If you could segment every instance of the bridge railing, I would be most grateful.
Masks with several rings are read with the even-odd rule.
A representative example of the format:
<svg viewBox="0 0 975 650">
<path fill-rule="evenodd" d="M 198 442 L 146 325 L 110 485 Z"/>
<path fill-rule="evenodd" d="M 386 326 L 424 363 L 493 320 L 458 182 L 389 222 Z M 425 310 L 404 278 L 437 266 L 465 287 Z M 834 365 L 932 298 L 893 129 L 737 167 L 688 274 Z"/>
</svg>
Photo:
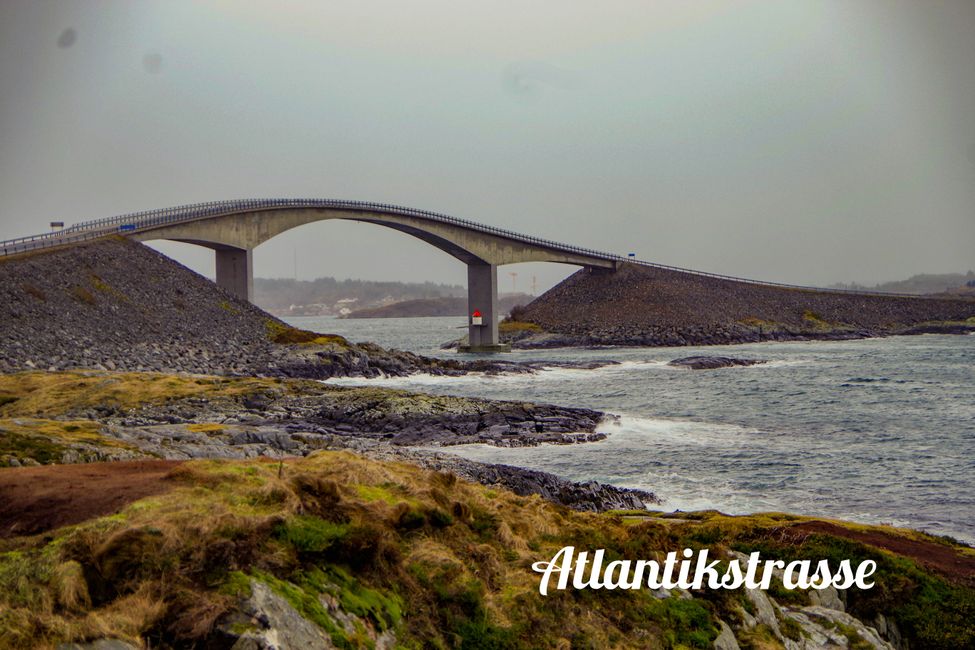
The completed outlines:
<svg viewBox="0 0 975 650">
<path fill-rule="evenodd" d="M 570 245 L 519 233 L 439 213 L 389 204 L 335 199 L 245 199 L 216 201 L 137 212 L 78 223 L 60 231 L 25 237 L 0 242 L 0 255 L 7 255 L 92 240 L 120 232 L 120 226 L 132 226 L 121 234 L 132 234 L 165 225 L 187 223 L 225 214 L 294 207 L 332 209 L 402 215 L 443 223 L 531 245 L 595 260 L 632 263 L 641 266 L 728 281 L 797 290 L 866 295 L 896 296 L 918 298 L 915 294 L 892 293 L 849 289 L 833 289 L 756 280 L 655 263 Z"/>
</svg>

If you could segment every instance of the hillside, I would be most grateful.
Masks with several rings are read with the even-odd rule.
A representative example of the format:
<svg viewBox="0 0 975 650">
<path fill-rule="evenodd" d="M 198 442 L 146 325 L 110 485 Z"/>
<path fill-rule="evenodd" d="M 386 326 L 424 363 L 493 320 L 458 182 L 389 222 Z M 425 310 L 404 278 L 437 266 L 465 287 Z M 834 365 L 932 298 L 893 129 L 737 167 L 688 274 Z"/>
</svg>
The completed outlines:
<svg viewBox="0 0 975 650">
<path fill-rule="evenodd" d="M 857 284 L 837 284 L 834 288 L 913 294 L 919 294 L 964 293 L 968 292 L 975 293 L 975 271 L 969 271 L 965 273 L 931 274 L 919 274 L 903 280 L 881 283 L 870 287 Z"/>
<path fill-rule="evenodd" d="M 369 318 L 427 317 L 442 316 L 458 316 L 462 317 L 467 315 L 467 301 L 466 297 L 437 298 L 419 299 L 398 302 L 380 307 L 355 310 L 341 317 L 346 319 Z M 525 294 L 507 294 L 499 297 L 498 304 L 501 315 L 506 315 L 516 306 L 528 304 L 534 297 Z"/>
<path fill-rule="evenodd" d="M 644 512 L 584 513 L 403 463 L 370 460 L 345 451 L 322 451 L 301 459 L 124 464 L 111 480 L 95 478 L 85 491 L 73 487 L 80 475 L 74 468 L 43 467 L 6 470 L 0 479 L 22 507 L 31 503 L 31 493 L 15 486 L 34 482 L 74 496 L 75 522 L 65 528 L 41 519 L 35 535 L 0 539 L 0 646 L 13 649 L 55 648 L 61 643 L 114 639 L 112 648 L 278 648 L 282 650 L 345 648 L 874 648 L 964 648 L 973 646 L 975 554 L 969 549 L 912 531 L 838 523 L 779 514 L 731 517 L 714 512 L 666 514 Z M 710 556 L 728 563 L 756 550 L 766 559 L 875 560 L 874 589 L 787 591 L 777 577 L 767 592 L 759 589 L 556 589 L 555 579 L 542 597 L 533 563 L 549 560 L 566 545 L 585 550 L 606 549 L 607 559 L 658 559 L 675 550 L 708 548 Z"/>
<path fill-rule="evenodd" d="M 409 300 L 448 298 L 467 296 L 463 286 L 432 283 L 408 283 L 391 281 L 339 280 L 328 276 L 309 281 L 289 279 L 275 279 L 255 278 L 254 287 L 255 303 L 264 309 L 277 315 L 339 315 L 349 310 L 381 307 L 391 303 Z"/>
<path fill-rule="evenodd" d="M 0 372 L 77 368 L 308 377 L 398 375 L 419 371 L 459 373 L 471 368 L 486 370 L 499 365 L 486 362 L 471 365 L 456 361 L 429 359 L 405 352 L 385 350 L 373 344 L 353 344 L 338 336 L 323 336 L 293 329 L 262 310 L 221 290 L 212 282 L 145 246 L 118 237 L 80 245 L 0 258 Z"/>
<path fill-rule="evenodd" d="M 610 344 L 671 346 L 738 343 L 761 340 L 836 339 L 932 332 L 964 333 L 975 329 L 975 300 L 960 298 L 919 298 L 838 293 L 765 286 L 658 268 L 627 264 L 614 273 L 580 270 L 513 315 L 512 319 L 533 325 L 529 328 L 508 328 L 521 346 Z"/>
</svg>

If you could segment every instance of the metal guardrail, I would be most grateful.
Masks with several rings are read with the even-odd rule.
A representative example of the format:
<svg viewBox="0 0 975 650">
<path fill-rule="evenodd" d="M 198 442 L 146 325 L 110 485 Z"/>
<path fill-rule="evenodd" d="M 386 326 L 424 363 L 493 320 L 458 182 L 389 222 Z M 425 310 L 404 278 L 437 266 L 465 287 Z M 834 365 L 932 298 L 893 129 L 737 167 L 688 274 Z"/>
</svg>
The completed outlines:
<svg viewBox="0 0 975 650">
<path fill-rule="evenodd" d="M 862 295 L 895 296 L 917 298 L 925 297 L 913 294 L 893 293 L 816 287 L 764 281 L 706 272 L 650 262 L 561 243 L 518 233 L 439 213 L 389 204 L 331 199 L 243 199 L 200 203 L 132 213 L 74 224 L 60 231 L 8 240 L 0 242 L 0 257 L 9 255 L 88 241 L 116 234 L 128 235 L 154 229 L 163 226 L 193 222 L 218 216 L 270 209 L 309 208 L 337 209 L 409 216 L 462 227 L 471 230 L 560 252 L 575 254 L 596 260 L 631 263 L 637 265 L 722 280 L 765 286 L 810 291 Z M 133 226 L 121 232 L 120 226 Z"/>
</svg>

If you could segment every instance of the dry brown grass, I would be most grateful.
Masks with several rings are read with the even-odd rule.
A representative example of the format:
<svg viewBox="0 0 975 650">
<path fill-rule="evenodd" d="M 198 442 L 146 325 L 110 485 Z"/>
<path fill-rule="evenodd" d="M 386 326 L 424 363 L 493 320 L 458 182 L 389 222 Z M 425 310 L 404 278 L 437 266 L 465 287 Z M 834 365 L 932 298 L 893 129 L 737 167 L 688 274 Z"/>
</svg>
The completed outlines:
<svg viewBox="0 0 975 650">
<path fill-rule="evenodd" d="M 532 332 L 537 332 L 541 331 L 541 327 L 534 323 L 521 321 L 512 321 L 506 320 L 499 323 L 499 332 L 504 333 L 511 333 L 527 331 Z"/>
<path fill-rule="evenodd" d="M 246 378 L 227 378 L 173 375 L 158 373 L 115 373 L 88 371 L 68 371 L 55 373 L 29 372 L 0 375 L 0 417 L 56 417 L 72 411 L 104 406 L 123 409 L 131 409 L 147 403 L 157 403 L 197 396 L 215 397 L 219 396 L 234 397 L 270 390 L 283 390 L 281 381 L 272 379 Z"/>
<path fill-rule="evenodd" d="M 712 614 L 700 601 L 658 600 L 646 591 L 617 594 L 564 593 L 541 599 L 531 564 L 568 544 L 587 549 L 604 548 L 623 557 L 650 559 L 705 538 L 713 550 L 739 540 L 775 541 L 773 532 L 806 519 L 779 513 L 734 518 L 715 512 L 681 513 L 680 518 L 651 513 L 580 514 L 541 500 L 469 483 L 450 474 L 423 470 L 405 463 L 371 461 L 346 451 L 325 451 L 285 462 L 208 460 L 184 463 L 170 473 L 175 489 L 128 505 L 121 513 L 62 530 L 47 539 L 22 540 L 0 556 L 0 647 L 23 648 L 102 636 L 140 641 L 151 631 L 182 647 L 200 643 L 236 601 L 225 587 L 255 578 L 264 580 L 312 619 L 325 615 L 314 604 L 320 601 L 321 575 L 341 586 L 334 596 L 365 616 L 379 611 L 398 621 L 390 603 L 403 602 L 405 616 L 396 631 L 400 640 L 458 645 L 462 639 L 496 643 L 498 647 L 661 647 L 665 642 L 698 647 L 713 636 L 707 622 Z M 691 628 L 677 626 L 688 615 L 705 622 Z M 672 618 L 669 607 L 680 607 L 680 617 Z M 366 643 L 345 639 L 355 648 Z M 768 641 L 756 634 L 756 645 Z"/>
<path fill-rule="evenodd" d="M 69 290 L 70 295 L 79 302 L 86 305 L 93 306 L 97 304 L 97 301 L 93 294 L 86 288 L 80 285 L 76 285 Z"/>
<path fill-rule="evenodd" d="M 101 433 L 101 427 L 99 423 L 87 420 L 54 420 L 26 418 L 0 419 L 0 431 L 7 433 L 13 433 L 30 436 L 40 436 L 53 441 L 69 443 L 73 442 L 129 449 L 131 446 Z"/>
<path fill-rule="evenodd" d="M 267 320 L 268 338 L 274 343 L 286 345 L 326 346 L 349 347 L 349 343 L 345 338 L 338 335 L 328 335 L 300 329 L 289 326 L 278 321 Z"/>
</svg>

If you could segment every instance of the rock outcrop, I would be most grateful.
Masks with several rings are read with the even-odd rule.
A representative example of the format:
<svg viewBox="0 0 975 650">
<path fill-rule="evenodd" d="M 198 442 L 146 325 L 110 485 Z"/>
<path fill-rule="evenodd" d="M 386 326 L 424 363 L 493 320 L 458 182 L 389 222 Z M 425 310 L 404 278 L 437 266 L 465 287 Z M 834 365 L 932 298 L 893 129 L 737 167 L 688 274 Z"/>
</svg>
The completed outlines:
<svg viewBox="0 0 975 650">
<path fill-rule="evenodd" d="M 702 369 L 715 369 L 739 366 L 751 366 L 760 364 L 765 362 L 760 360 L 746 359 L 717 356 L 691 356 L 670 361 L 668 365 L 678 367 L 697 370 Z"/>
</svg>

